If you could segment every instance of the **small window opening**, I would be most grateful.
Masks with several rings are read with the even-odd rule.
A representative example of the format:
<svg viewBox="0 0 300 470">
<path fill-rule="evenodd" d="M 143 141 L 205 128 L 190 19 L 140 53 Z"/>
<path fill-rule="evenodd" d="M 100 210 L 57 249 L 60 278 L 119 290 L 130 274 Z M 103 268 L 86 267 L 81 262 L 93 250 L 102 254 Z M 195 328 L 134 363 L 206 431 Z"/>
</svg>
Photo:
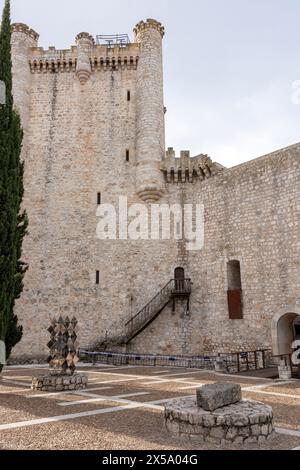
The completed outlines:
<svg viewBox="0 0 300 470">
<path fill-rule="evenodd" d="M 233 320 L 239 319 L 243 319 L 242 293 L 241 270 L 240 266 L 240 262 L 236 260 L 232 260 L 227 263 L 228 294 L 228 302 L 229 318 Z"/>
<path fill-rule="evenodd" d="M 101 205 L 101 193 L 99 193 L 101 192 L 97 193 L 97 204 L 100 205 Z"/>
<path fill-rule="evenodd" d="M 130 101 L 131 99 L 131 93 L 129 89 L 127 92 L 127 101 Z"/>
<path fill-rule="evenodd" d="M 126 162 L 129 162 L 130 160 L 130 152 L 128 148 L 126 151 Z"/>
<path fill-rule="evenodd" d="M 99 285 L 100 283 L 100 271 L 97 270 L 96 273 L 96 285 Z"/>
<path fill-rule="evenodd" d="M 228 284 L 228 289 L 231 290 L 242 289 L 241 277 L 241 273 L 240 262 L 236 260 L 232 260 L 227 263 Z"/>
</svg>

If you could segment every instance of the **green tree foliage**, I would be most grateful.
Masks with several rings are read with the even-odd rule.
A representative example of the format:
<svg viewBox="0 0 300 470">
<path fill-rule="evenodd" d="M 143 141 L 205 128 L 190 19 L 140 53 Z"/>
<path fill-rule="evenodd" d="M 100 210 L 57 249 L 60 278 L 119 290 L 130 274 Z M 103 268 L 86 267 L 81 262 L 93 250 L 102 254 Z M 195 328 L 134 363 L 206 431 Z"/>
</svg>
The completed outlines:
<svg viewBox="0 0 300 470">
<path fill-rule="evenodd" d="M 6 0 L 3 12 L 0 34 L 0 80 L 5 83 L 6 91 L 6 105 L 0 105 L 0 339 L 6 343 L 7 359 L 13 348 L 20 340 L 22 336 L 22 327 L 18 325 L 18 320 L 14 312 L 15 300 L 19 298 L 23 289 L 23 280 L 27 267 L 21 260 L 23 238 L 26 234 L 28 223 L 26 212 L 21 212 L 21 204 L 23 196 L 23 181 L 24 165 L 20 158 L 22 145 L 22 131 L 19 116 L 13 107 L 12 84 L 11 38 L 10 1 Z"/>
</svg>

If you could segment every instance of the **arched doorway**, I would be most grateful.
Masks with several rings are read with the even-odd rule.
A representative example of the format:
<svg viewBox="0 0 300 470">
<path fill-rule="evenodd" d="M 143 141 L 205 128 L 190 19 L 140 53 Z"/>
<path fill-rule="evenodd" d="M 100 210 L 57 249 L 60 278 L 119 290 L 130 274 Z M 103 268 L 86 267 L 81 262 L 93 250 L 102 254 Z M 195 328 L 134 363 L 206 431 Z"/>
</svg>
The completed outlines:
<svg viewBox="0 0 300 470">
<path fill-rule="evenodd" d="M 272 324 L 272 347 L 274 356 L 285 355 L 289 355 L 293 353 L 292 344 L 295 340 L 300 338 L 300 308 L 295 306 L 288 310 L 284 310 L 280 312 L 273 317 Z"/>
</svg>

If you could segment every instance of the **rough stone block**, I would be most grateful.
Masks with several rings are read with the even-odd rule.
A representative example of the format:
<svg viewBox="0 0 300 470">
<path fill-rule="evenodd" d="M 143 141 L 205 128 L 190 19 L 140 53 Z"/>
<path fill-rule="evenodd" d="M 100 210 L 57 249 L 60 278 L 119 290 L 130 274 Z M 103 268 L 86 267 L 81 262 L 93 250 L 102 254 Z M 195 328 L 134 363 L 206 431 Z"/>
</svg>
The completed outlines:
<svg viewBox="0 0 300 470">
<path fill-rule="evenodd" d="M 244 427 L 248 425 L 249 423 L 249 421 L 248 416 L 242 415 L 241 413 L 232 416 L 232 422 L 234 426 L 240 427 Z"/>
<path fill-rule="evenodd" d="M 229 428 L 226 435 L 226 439 L 228 440 L 232 440 L 238 435 L 238 431 L 236 427 L 232 427 L 230 428 Z"/>
<path fill-rule="evenodd" d="M 261 427 L 261 434 L 267 436 L 269 433 L 269 427 L 268 425 L 264 425 L 262 426 Z"/>
<path fill-rule="evenodd" d="M 267 418 L 269 418 L 267 414 L 263 413 L 262 412 L 259 416 L 259 420 L 260 424 L 264 424 L 268 422 L 269 419 Z"/>
<path fill-rule="evenodd" d="M 223 426 L 226 422 L 226 417 L 224 416 L 217 416 L 216 423 L 217 426 Z"/>
<path fill-rule="evenodd" d="M 249 418 L 250 424 L 253 425 L 259 424 L 259 415 L 253 415 L 255 414 L 249 416 Z"/>
<path fill-rule="evenodd" d="M 210 435 L 212 437 L 216 439 L 220 439 L 220 440 L 224 438 L 226 434 L 226 431 L 220 426 L 212 428 Z"/>
<path fill-rule="evenodd" d="M 225 422 L 226 426 L 230 427 L 233 423 L 232 416 L 230 415 L 226 415 L 225 418 Z"/>
<path fill-rule="evenodd" d="M 239 436 L 243 436 L 244 438 L 249 436 L 251 433 L 250 428 L 247 426 L 243 426 L 245 427 L 240 427 L 238 428 L 238 432 Z"/>
<path fill-rule="evenodd" d="M 215 426 L 216 420 L 215 416 L 211 415 L 204 415 L 203 418 L 203 423 L 204 427 L 208 427 L 210 428 Z"/>
<path fill-rule="evenodd" d="M 208 384 L 198 388 L 197 389 L 197 403 L 199 407 L 207 411 L 213 411 L 217 409 L 228 405 L 238 403 L 241 399 L 241 389 L 240 385 L 236 384 L 224 383 Z"/>
<path fill-rule="evenodd" d="M 256 424 L 254 425 L 252 425 L 251 428 L 253 436 L 259 436 L 261 432 L 260 426 Z"/>
<path fill-rule="evenodd" d="M 258 437 L 252 436 L 249 437 L 244 440 L 244 444 L 246 444 L 257 443 Z"/>
<path fill-rule="evenodd" d="M 177 422 L 171 421 L 173 422 L 167 421 L 166 424 L 167 429 L 172 433 L 180 435 L 179 434 L 179 423 Z"/>
</svg>

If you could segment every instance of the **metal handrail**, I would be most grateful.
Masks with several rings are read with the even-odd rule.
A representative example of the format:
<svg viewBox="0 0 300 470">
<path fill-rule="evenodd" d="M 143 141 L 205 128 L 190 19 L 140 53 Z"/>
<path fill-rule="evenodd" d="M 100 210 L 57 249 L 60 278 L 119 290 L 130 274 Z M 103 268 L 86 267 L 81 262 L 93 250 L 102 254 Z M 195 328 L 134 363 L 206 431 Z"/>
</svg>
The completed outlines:
<svg viewBox="0 0 300 470">
<path fill-rule="evenodd" d="M 170 280 L 151 300 L 135 315 L 126 323 L 126 326 L 133 320 L 140 315 L 143 311 L 144 310 L 154 301 L 155 301 L 158 296 L 160 296 L 163 291 L 171 284 L 173 280 Z"/>
<path fill-rule="evenodd" d="M 87 357 L 91 357 L 94 364 L 96 363 L 96 360 L 100 360 L 108 364 L 113 364 L 117 365 L 124 364 L 133 364 L 157 366 L 168 366 L 192 368 L 198 368 L 210 370 L 214 370 L 217 358 L 224 354 L 233 359 L 238 353 L 221 353 L 217 355 L 210 356 L 202 355 L 189 355 L 185 356 L 181 355 L 163 355 L 149 354 L 127 353 L 121 353 L 105 351 L 92 352 L 81 349 L 79 351 L 80 355 Z M 233 373 L 239 372 L 238 364 L 234 363 L 228 363 L 224 372 Z M 251 368 L 251 370 L 264 370 L 268 365 L 262 361 L 258 361 L 255 365 L 255 369 Z M 267 350 L 249 351 L 244 351 L 245 354 L 268 352 L 272 350 L 266 349 Z M 242 372 L 246 372 L 247 369 L 243 368 Z"/>
<path fill-rule="evenodd" d="M 237 371 L 240 373 L 246 364 L 246 371 L 252 370 L 250 366 L 254 363 L 254 370 L 258 370 L 262 368 L 258 366 L 260 360 L 262 362 L 263 370 L 266 366 L 267 354 L 273 351 L 270 349 L 260 349 L 262 350 L 246 351 L 241 351 L 233 353 L 219 353 L 217 357 L 223 358 L 226 364 L 227 369 L 232 367 L 232 362 L 235 358 L 236 362 Z"/>
<path fill-rule="evenodd" d="M 142 324 L 145 320 L 143 316 L 147 311 L 149 318 L 151 315 L 149 311 L 154 303 L 160 298 L 165 301 L 171 296 L 172 292 L 176 292 L 189 293 L 191 292 L 191 279 L 178 280 L 176 279 L 171 279 L 144 307 L 135 315 L 124 325 L 127 327 L 131 324 L 133 328 L 135 322 L 138 318 L 142 317 L 142 321 L 138 323 Z M 175 289 L 176 285 L 176 282 L 183 282 L 183 289 Z M 188 289 L 184 289 L 187 285 Z M 155 313 L 153 315 L 155 315 L 156 311 Z"/>
</svg>

